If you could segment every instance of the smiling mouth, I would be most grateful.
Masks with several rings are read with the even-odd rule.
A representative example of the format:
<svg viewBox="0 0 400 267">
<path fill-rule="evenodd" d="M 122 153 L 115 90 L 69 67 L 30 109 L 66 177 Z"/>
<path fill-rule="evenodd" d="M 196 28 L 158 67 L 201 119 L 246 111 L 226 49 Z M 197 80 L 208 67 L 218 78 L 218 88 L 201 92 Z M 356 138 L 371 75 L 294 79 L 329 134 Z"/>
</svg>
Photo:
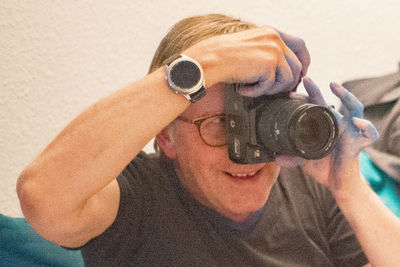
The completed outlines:
<svg viewBox="0 0 400 267">
<path fill-rule="evenodd" d="M 235 173 L 225 172 L 227 175 L 233 177 L 231 178 L 240 179 L 250 179 L 257 175 L 260 171 L 260 170 L 256 171 L 255 171 L 247 173 Z"/>
</svg>

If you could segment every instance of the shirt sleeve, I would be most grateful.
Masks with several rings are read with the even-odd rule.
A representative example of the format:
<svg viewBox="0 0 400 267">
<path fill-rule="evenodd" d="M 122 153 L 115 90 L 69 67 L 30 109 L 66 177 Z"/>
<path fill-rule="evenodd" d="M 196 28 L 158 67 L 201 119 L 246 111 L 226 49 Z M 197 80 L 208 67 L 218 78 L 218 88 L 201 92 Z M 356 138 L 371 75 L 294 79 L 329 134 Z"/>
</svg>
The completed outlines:
<svg viewBox="0 0 400 267">
<path fill-rule="evenodd" d="M 117 178 L 120 190 L 120 202 L 116 218 L 112 225 L 106 229 L 103 233 L 89 241 L 82 249 L 82 254 L 85 260 L 85 263 L 91 266 L 97 266 L 97 263 L 102 264 L 109 259 L 115 258 L 115 255 L 126 253 L 122 250 L 127 249 L 131 251 L 140 246 L 142 240 L 141 236 L 142 232 L 141 230 L 143 218 L 147 208 L 145 204 L 147 196 L 146 191 L 146 172 L 153 169 L 151 160 L 145 153 L 141 152 L 132 162 L 130 162 Z"/>
</svg>

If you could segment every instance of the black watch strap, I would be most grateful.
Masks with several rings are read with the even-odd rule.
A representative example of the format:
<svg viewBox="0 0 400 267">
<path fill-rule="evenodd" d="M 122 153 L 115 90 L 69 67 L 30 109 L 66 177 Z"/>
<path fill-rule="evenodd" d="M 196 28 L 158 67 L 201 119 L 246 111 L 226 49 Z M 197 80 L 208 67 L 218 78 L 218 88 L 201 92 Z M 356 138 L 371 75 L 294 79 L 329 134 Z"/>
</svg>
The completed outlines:
<svg viewBox="0 0 400 267">
<path fill-rule="evenodd" d="M 199 90 L 191 94 L 189 94 L 190 100 L 193 103 L 199 100 L 206 95 L 206 90 L 204 86 L 202 86 Z"/>
</svg>

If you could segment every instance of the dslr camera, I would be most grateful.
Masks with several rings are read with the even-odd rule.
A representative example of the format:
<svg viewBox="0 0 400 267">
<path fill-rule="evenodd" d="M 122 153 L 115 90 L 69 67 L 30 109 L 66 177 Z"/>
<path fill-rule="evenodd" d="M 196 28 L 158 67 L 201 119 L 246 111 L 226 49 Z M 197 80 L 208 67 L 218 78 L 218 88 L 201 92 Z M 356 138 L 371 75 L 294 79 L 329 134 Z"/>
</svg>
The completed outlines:
<svg viewBox="0 0 400 267">
<path fill-rule="evenodd" d="M 272 95 L 264 95 L 257 97 L 249 97 L 241 96 L 238 92 L 240 84 L 226 84 L 225 107 L 228 151 L 231 161 L 242 164 L 248 164 L 274 161 L 277 155 L 298 156 L 307 159 L 320 159 L 328 155 L 334 147 L 338 137 L 338 124 L 334 115 L 328 108 L 308 103 L 303 100 L 289 98 L 288 93 L 284 93 Z"/>
</svg>

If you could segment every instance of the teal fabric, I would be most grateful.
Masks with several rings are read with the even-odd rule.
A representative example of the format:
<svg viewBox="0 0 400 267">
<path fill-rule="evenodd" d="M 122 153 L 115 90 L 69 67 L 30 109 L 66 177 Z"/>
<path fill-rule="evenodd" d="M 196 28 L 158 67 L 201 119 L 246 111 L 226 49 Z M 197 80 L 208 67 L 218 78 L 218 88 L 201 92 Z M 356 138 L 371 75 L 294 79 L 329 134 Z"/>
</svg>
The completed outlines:
<svg viewBox="0 0 400 267">
<path fill-rule="evenodd" d="M 24 218 L 12 218 L 0 214 L 0 266 L 27 266 L 31 267 L 42 266 L 54 266 L 77 267 L 84 266 L 83 259 L 80 251 L 71 251 L 60 247 L 48 241 L 37 234 Z"/>
<path fill-rule="evenodd" d="M 360 157 L 361 167 L 361 171 L 364 176 L 368 181 L 373 189 L 379 196 L 383 202 L 396 216 L 400 218 L 400 184 L 396 182 L 393 178 L 388 175 L 382 170 L 375 165 L 366 153 L 362 152 Z"/>
</svg>

